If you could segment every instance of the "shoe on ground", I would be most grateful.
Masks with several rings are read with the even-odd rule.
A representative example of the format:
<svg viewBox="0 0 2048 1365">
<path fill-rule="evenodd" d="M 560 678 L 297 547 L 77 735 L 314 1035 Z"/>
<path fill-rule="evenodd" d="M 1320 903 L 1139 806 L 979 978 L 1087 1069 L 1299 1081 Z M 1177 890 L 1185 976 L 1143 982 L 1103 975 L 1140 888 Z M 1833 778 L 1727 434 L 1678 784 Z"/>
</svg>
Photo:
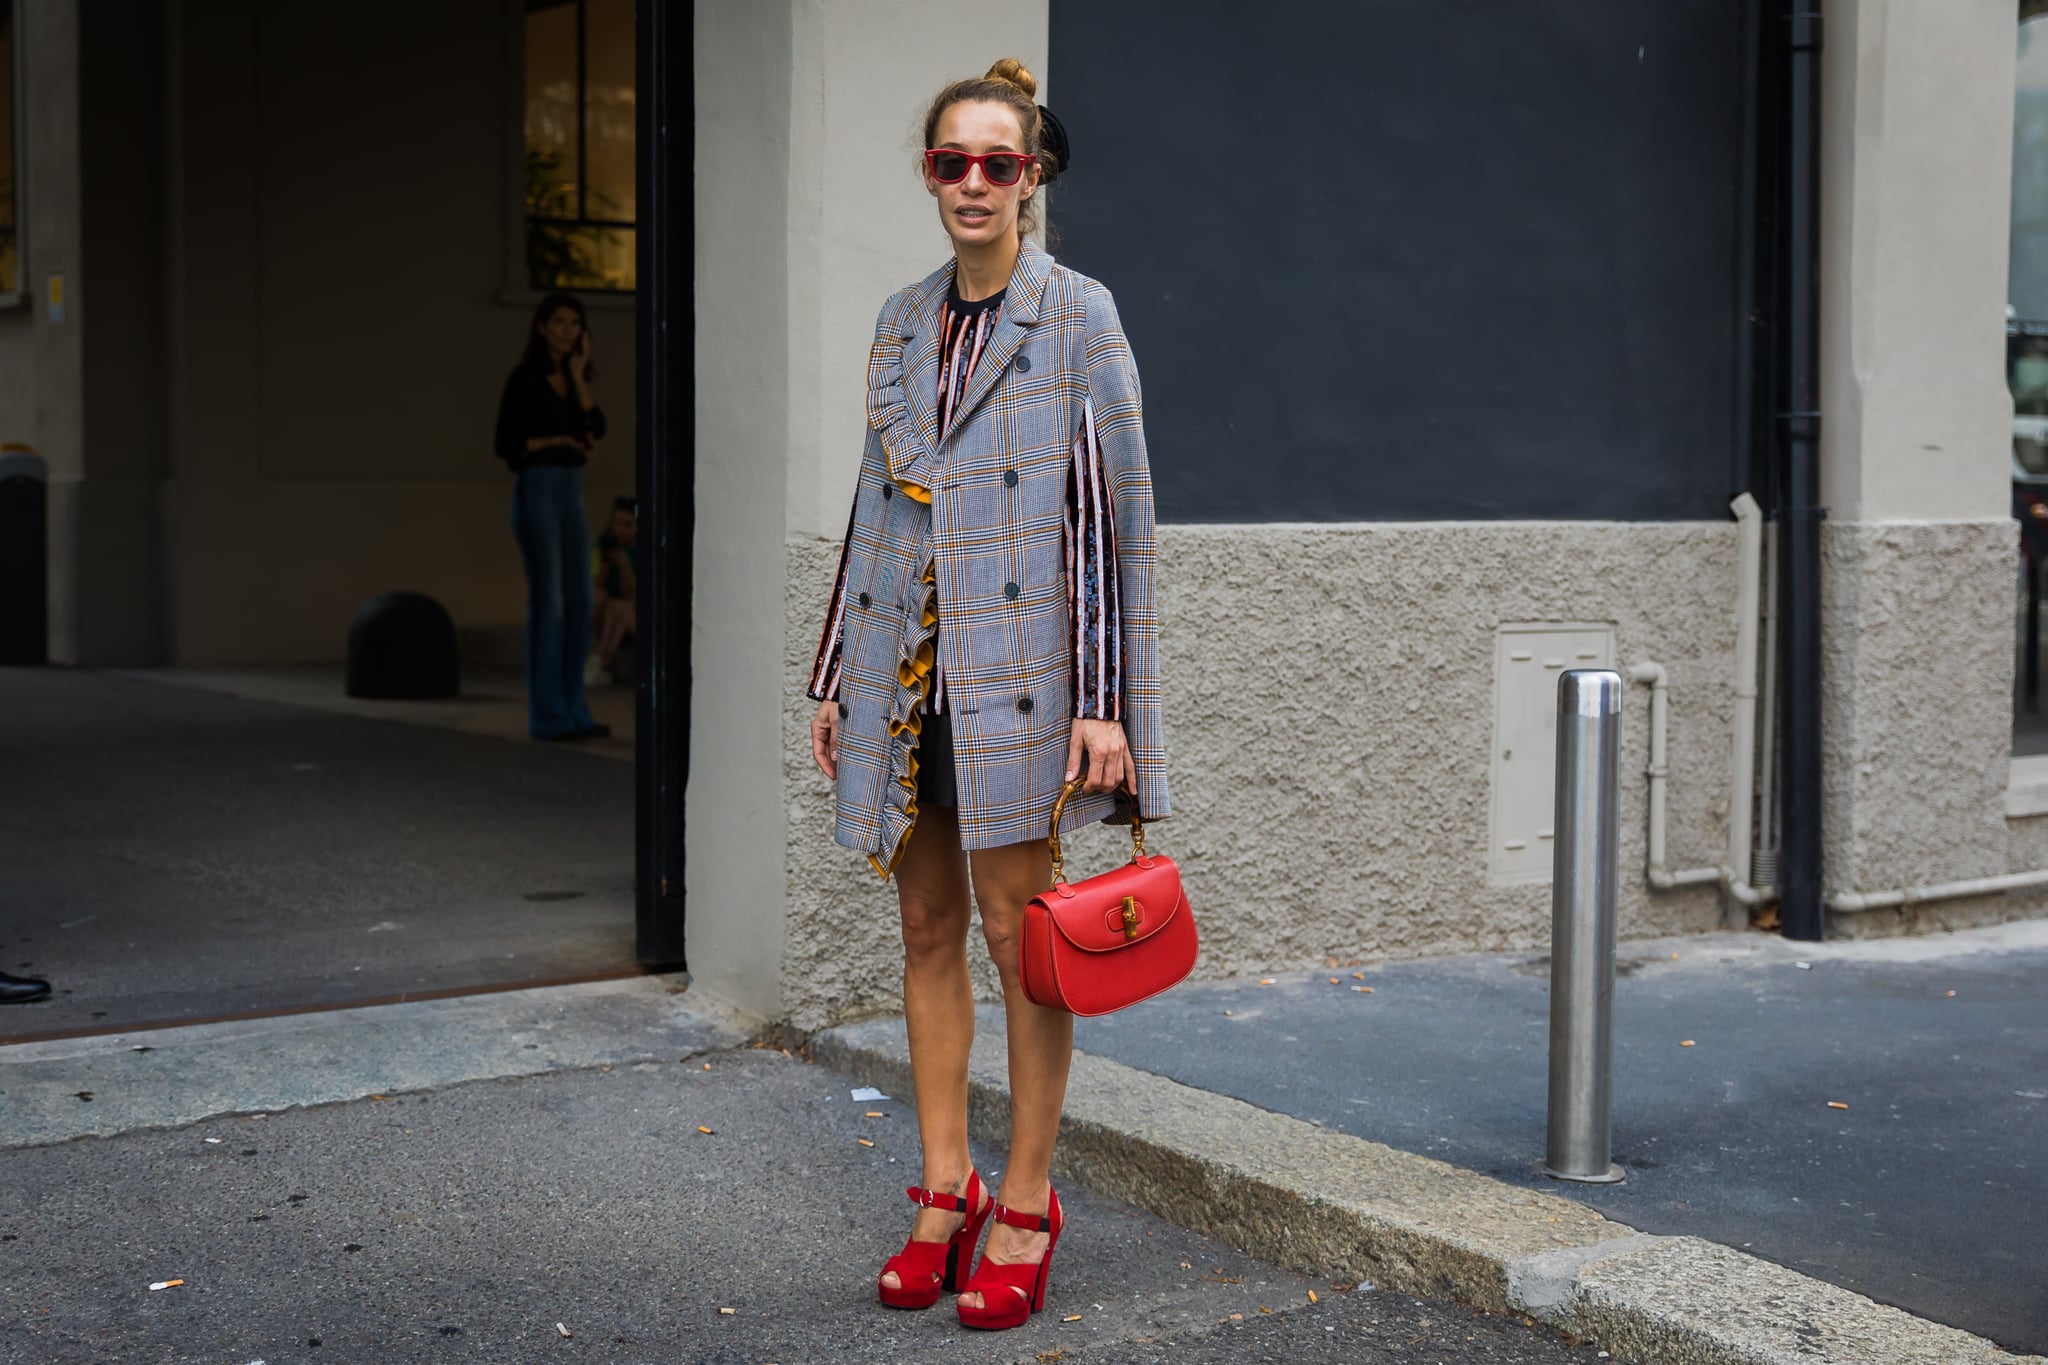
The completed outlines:
<svg viewBox="0 0 2048 1365">
<path fill-rule="evenodd" d="M 44 999 L 51 994 L 51 985 L 47 980 L 19 977 L 0 972 L 0 1003 L 25 1003 Z"/>
</svg>

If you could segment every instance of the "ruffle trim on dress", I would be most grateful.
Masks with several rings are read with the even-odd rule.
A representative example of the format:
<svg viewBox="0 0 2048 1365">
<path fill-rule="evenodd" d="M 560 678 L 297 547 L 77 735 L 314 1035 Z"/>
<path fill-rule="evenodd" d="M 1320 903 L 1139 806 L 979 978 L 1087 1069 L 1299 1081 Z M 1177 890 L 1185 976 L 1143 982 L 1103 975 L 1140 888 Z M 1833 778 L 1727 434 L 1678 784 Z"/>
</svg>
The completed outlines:
<svg viewBox="0 0 2048 1365">
<path fill-rule="evenodd" d="M 922 579 L 926 589 L 913 631 L 905 634 L 900 650 L 895 691 L 887 718 L 892 771 L 885 788 L 882 815 L 886 859 L 871 853 L 868 860 L 882 878 L 887 879 L 901 860 L 917 820 L 918 748 L 926 705 L 932 690 L 936 670 L 937 598 L 935 560 L 928 560 Z"/>
</svg>

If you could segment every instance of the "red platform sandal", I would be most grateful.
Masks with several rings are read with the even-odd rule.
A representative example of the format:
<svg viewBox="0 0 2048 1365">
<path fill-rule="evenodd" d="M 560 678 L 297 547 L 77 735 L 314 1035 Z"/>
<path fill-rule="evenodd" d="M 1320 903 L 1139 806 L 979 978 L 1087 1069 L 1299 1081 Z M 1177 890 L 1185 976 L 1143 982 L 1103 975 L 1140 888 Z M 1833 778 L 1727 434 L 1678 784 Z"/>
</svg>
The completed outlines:
<svg viewBox="0 0 2048 1365">
<path fill-rule="evenodd" d="M 966 1224 L 945 1242 L 907 1241 L 903 1251 L 887 1260 L 882 1273 L 896 1272 L 900 1284 L 894 1290 L 878 1281 L 879 1298 L 887 1306 L 906 1309 L 925 1309 L 934 1305 L 942 1293 L 957 1292 L 959 1279 L 971 1263 L 978 1237 L 994 1205 L 983 1202 L 984 1190 L 977 1173 L 970 1172 L 964 1197 L 911 1186 L 906 1192 L 910 1199 L 922 1207 L 947 1209 L 967 1214 Z"/>
<path fill-rule="evenodd" d="M 1001 1330 L 1019 1326 L 1044 1305 L 1051 1259 L 1065 1223 L 1056 1193 L 1049 1193 L 1049 1209 L 1045 1216 L 1019 1213 L 999 1204 L 992 1210 L 995 1220 L 1024 1230 L 1049 1232 L 1051 1239 L 1038 1263 L 1003 1264 L 991 1262 L 986 1255 L 960 1292 L 981 1294 L 982 1308 L 955 1304 L 960 1322 L 967 1327 L 988 1330 Z"/>
</svg>

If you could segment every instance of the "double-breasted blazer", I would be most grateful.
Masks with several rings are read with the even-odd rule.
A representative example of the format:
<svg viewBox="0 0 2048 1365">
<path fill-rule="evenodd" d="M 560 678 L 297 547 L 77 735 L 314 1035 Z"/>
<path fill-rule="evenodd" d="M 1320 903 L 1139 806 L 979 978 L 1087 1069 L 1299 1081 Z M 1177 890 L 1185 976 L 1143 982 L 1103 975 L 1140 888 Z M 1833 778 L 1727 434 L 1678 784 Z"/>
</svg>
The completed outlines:
<svg viewBox="0 0 2048 1365">
<path fill-rule="evenodd" d="M 1027 242 L 1023 246 L 991 337 L 945 431 L 937 427 L 940 315 L 955 269 L 951 262 L 883 304 L 869 358 L 866 438 L 835 600 L 843 604 L 840 619 L 827 621 L 820 657 L 837 634 L 838 762 L 836 840 L 867 853 L 884 877 L 892 870 L 916 818 L 915 748 L 934 666 L 943 672 L 943 705 L 952 726 L 962 847 L 977 849 L 1044 837 L 1063 780 L 1073 719 L 1075 646 L 1066 576 L 1066 494 L 1076 441 L 1092 428 L 1110 488 L 1122 625 L 1122 709 L 1140 811 L 1148 822 L 1168 815 L 1154 595 L 1155 525 L 1138 374 L 1110 291 Z M 1061 825 L 1129 819 L 1114 796 L 1099 794 L 1070 802 Z"/>
</svg>

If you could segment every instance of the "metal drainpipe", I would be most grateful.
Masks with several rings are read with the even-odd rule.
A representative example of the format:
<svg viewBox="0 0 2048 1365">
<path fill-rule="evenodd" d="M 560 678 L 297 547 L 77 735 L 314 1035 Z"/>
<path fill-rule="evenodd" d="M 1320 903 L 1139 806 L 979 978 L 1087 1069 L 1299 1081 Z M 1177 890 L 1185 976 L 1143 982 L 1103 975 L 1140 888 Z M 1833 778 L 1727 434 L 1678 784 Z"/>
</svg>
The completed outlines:
<svg viewBox="0 0 2048 1365">
<path fill-rule="evenodd" d="M 1820 0 L 1791 0 L 1788 10 L 1786 311 L 1784 410 L 1780 417 L 1785 454 L 1785 485 L 1781 502 L 1783 783 L 1781 789 L 1783 846 L 1779 885 L 1782 932 L 1788 939 L 1819 940 L 1824 932 L 1822 848 L 1821 525 L 1826 510 L 1820 505 L 1818 369 L 1819 355 L 1820 64 L 1823 36 Z"/>
<path fill-rule="evenodd" d="M 684 922 L 686 792 L 689 778 L 695 455 L 694 210 L 694 34 L 689 7 L 664 3 L 641 3 L 636 14 L 637 140 L 640 228 L 637 238 L 636 401 L 641 564 L 636 697 L 636 958 L 647 968 L 686 966 Z"/>
</svg>

